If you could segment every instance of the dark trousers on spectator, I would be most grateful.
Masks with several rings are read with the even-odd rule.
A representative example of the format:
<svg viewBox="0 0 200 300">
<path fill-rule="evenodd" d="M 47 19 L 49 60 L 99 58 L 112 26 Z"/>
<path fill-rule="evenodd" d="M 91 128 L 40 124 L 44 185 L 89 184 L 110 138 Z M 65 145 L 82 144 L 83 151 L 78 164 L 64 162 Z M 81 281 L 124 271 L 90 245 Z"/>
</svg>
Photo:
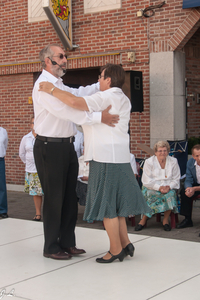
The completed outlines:
<svg viewBox="0 0 200 300">
<path fill-rule="evenodd" d="M 78 162 L 76 152 L 75 152 L 73 143 L 59 142 L 46 142 L 36 139 L 34 147 L 34 156 L 37 170 L 41 183 L 44 194 L 43 214 L 44 234 L 45 241 L 44 248 L 44 253 L 52 254 L 57 253 L 63 249 L 61 248 L 71 247 L 75 246 L 75 234 L 74 232 L 77 218 L 78 204 L 77 205 L 76 187 L 78 171 Z"/>
<path fill-rule="evenodd" d="M 0 214 L 7 213 L 7 196 L 6 183 L 5 166 L 5 162 L 4 158 L 0 157 Z"/>
<path fill-rule="evenodd" d="M 192 215 L 193 200 L 192 200 L 194 196 L 197 196 L 200 192 L 195 192 L 195 194 L 191 197 L 187 197 L 185 194 L 185 188 L 183 188 L 180 193 L 181 197 L 181 203 L 180 214 L 185 216 L 186 218 L 190 220 Z"/>
</svg>

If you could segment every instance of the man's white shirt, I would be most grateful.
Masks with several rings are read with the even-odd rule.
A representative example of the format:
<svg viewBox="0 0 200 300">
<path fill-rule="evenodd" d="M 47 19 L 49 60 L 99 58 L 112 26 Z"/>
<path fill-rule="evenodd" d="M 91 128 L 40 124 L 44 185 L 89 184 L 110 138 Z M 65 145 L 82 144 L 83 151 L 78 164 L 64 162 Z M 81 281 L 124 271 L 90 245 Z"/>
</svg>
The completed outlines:
<svg viewBox="0 0 200 300">
<path fill-rule="evenodd" d="M 99 91 L 99 83 L 77 89 L 70 88 L 64 85 L 61 78 L 57 78 L 50 73 L 43 69 L 42 73 L 36 82 L 34 86 L 32 95 L 34 104 L 34 116 L 35 114 L 34 127 L 35 131 L 38 135 L 50 137 L 67 137 L 74 136 L 77 131 L 76 127 L 74 123 L 81 125 L 86 124 L 90 125 L 96 123 L 101 123 L 101 112 L 96 112 L 92 114 L 84 111 L 80 111 L 72 108 L 63 103 L 55 97 L 44 92 L 39 92 L 39 83 L 43 81 L 47 81 L 53 83 L 57 87 L 61 89 L 69 92 L 77 96 L 81 97 L 87 95 L 91 95 Z"/>
<path fill-rule="evenodd" d="M 0 156 L 1 158 L 5 157 L 8 143 L 8 137 L 6 129 L 5 129 L 2 127 L 0 127 Z"/>
</svg>

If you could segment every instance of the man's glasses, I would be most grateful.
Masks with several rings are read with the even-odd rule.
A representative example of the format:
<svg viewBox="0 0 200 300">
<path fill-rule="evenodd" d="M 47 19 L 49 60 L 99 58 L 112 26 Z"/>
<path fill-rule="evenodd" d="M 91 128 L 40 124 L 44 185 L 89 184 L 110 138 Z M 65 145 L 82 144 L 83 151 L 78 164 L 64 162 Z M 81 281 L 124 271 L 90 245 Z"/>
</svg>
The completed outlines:
<svg viewBox="0 0 200 300">
<path fill-rule="evenodd" d="M 51 57 L 60 57 L 58 58 L 63 59 L 65 57 L 67 60 L 67 55 L 63 55 L 62 53 L 58 55 L 54 55 Z"/>
<path fill-rule="evenodd" d="M 104 76 L 100 75 L 98 75 L 98 79 L 104 78 Z"/>
</svg>

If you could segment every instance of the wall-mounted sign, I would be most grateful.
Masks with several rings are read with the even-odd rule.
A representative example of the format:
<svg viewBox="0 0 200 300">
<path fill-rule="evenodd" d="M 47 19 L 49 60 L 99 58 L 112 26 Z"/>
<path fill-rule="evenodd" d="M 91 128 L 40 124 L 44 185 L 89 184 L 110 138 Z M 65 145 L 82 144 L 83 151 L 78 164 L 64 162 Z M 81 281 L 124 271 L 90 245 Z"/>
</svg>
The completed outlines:
<svg viewBox="0 0 200 300">
<path fill-rule="evenodd" d="M 182 8 L 184 9 L 185 8 L 189 8 L 196 7 L 200 6 L 200 0 L 183 0 L 183 4 Z"/>
<path fill-rule="evenodd" d="M 73 49 L 72 40 L 72 14 L 71 1 L 73 0 L 43 0 L 42 5 L 45 12 L 55 30 L 61 41 L 66 50 L 68 49 L 71 50 Z"/>
<path fill-rule="evenodd" d="M 32 97 L 30 97 L 32 96 L 28 97 L 28 104 L 33 104 Z"/>
</svg>

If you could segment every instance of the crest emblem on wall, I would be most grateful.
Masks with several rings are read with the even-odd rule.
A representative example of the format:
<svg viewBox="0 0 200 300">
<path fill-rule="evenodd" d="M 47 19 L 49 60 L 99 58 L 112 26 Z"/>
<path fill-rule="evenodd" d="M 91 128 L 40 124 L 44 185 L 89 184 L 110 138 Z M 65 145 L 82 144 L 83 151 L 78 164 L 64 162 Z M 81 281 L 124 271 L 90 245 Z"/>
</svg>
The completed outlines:
<svg viewBox="0 0 200 300">
<path fill-rule="evenodd" d="M 71 0 L 43 0 L 43 8 L 51 23 L 65 48 L 66 49 L 72 50 L 73 49 L 72 40 L 72 17 Z"/>
</svg>

